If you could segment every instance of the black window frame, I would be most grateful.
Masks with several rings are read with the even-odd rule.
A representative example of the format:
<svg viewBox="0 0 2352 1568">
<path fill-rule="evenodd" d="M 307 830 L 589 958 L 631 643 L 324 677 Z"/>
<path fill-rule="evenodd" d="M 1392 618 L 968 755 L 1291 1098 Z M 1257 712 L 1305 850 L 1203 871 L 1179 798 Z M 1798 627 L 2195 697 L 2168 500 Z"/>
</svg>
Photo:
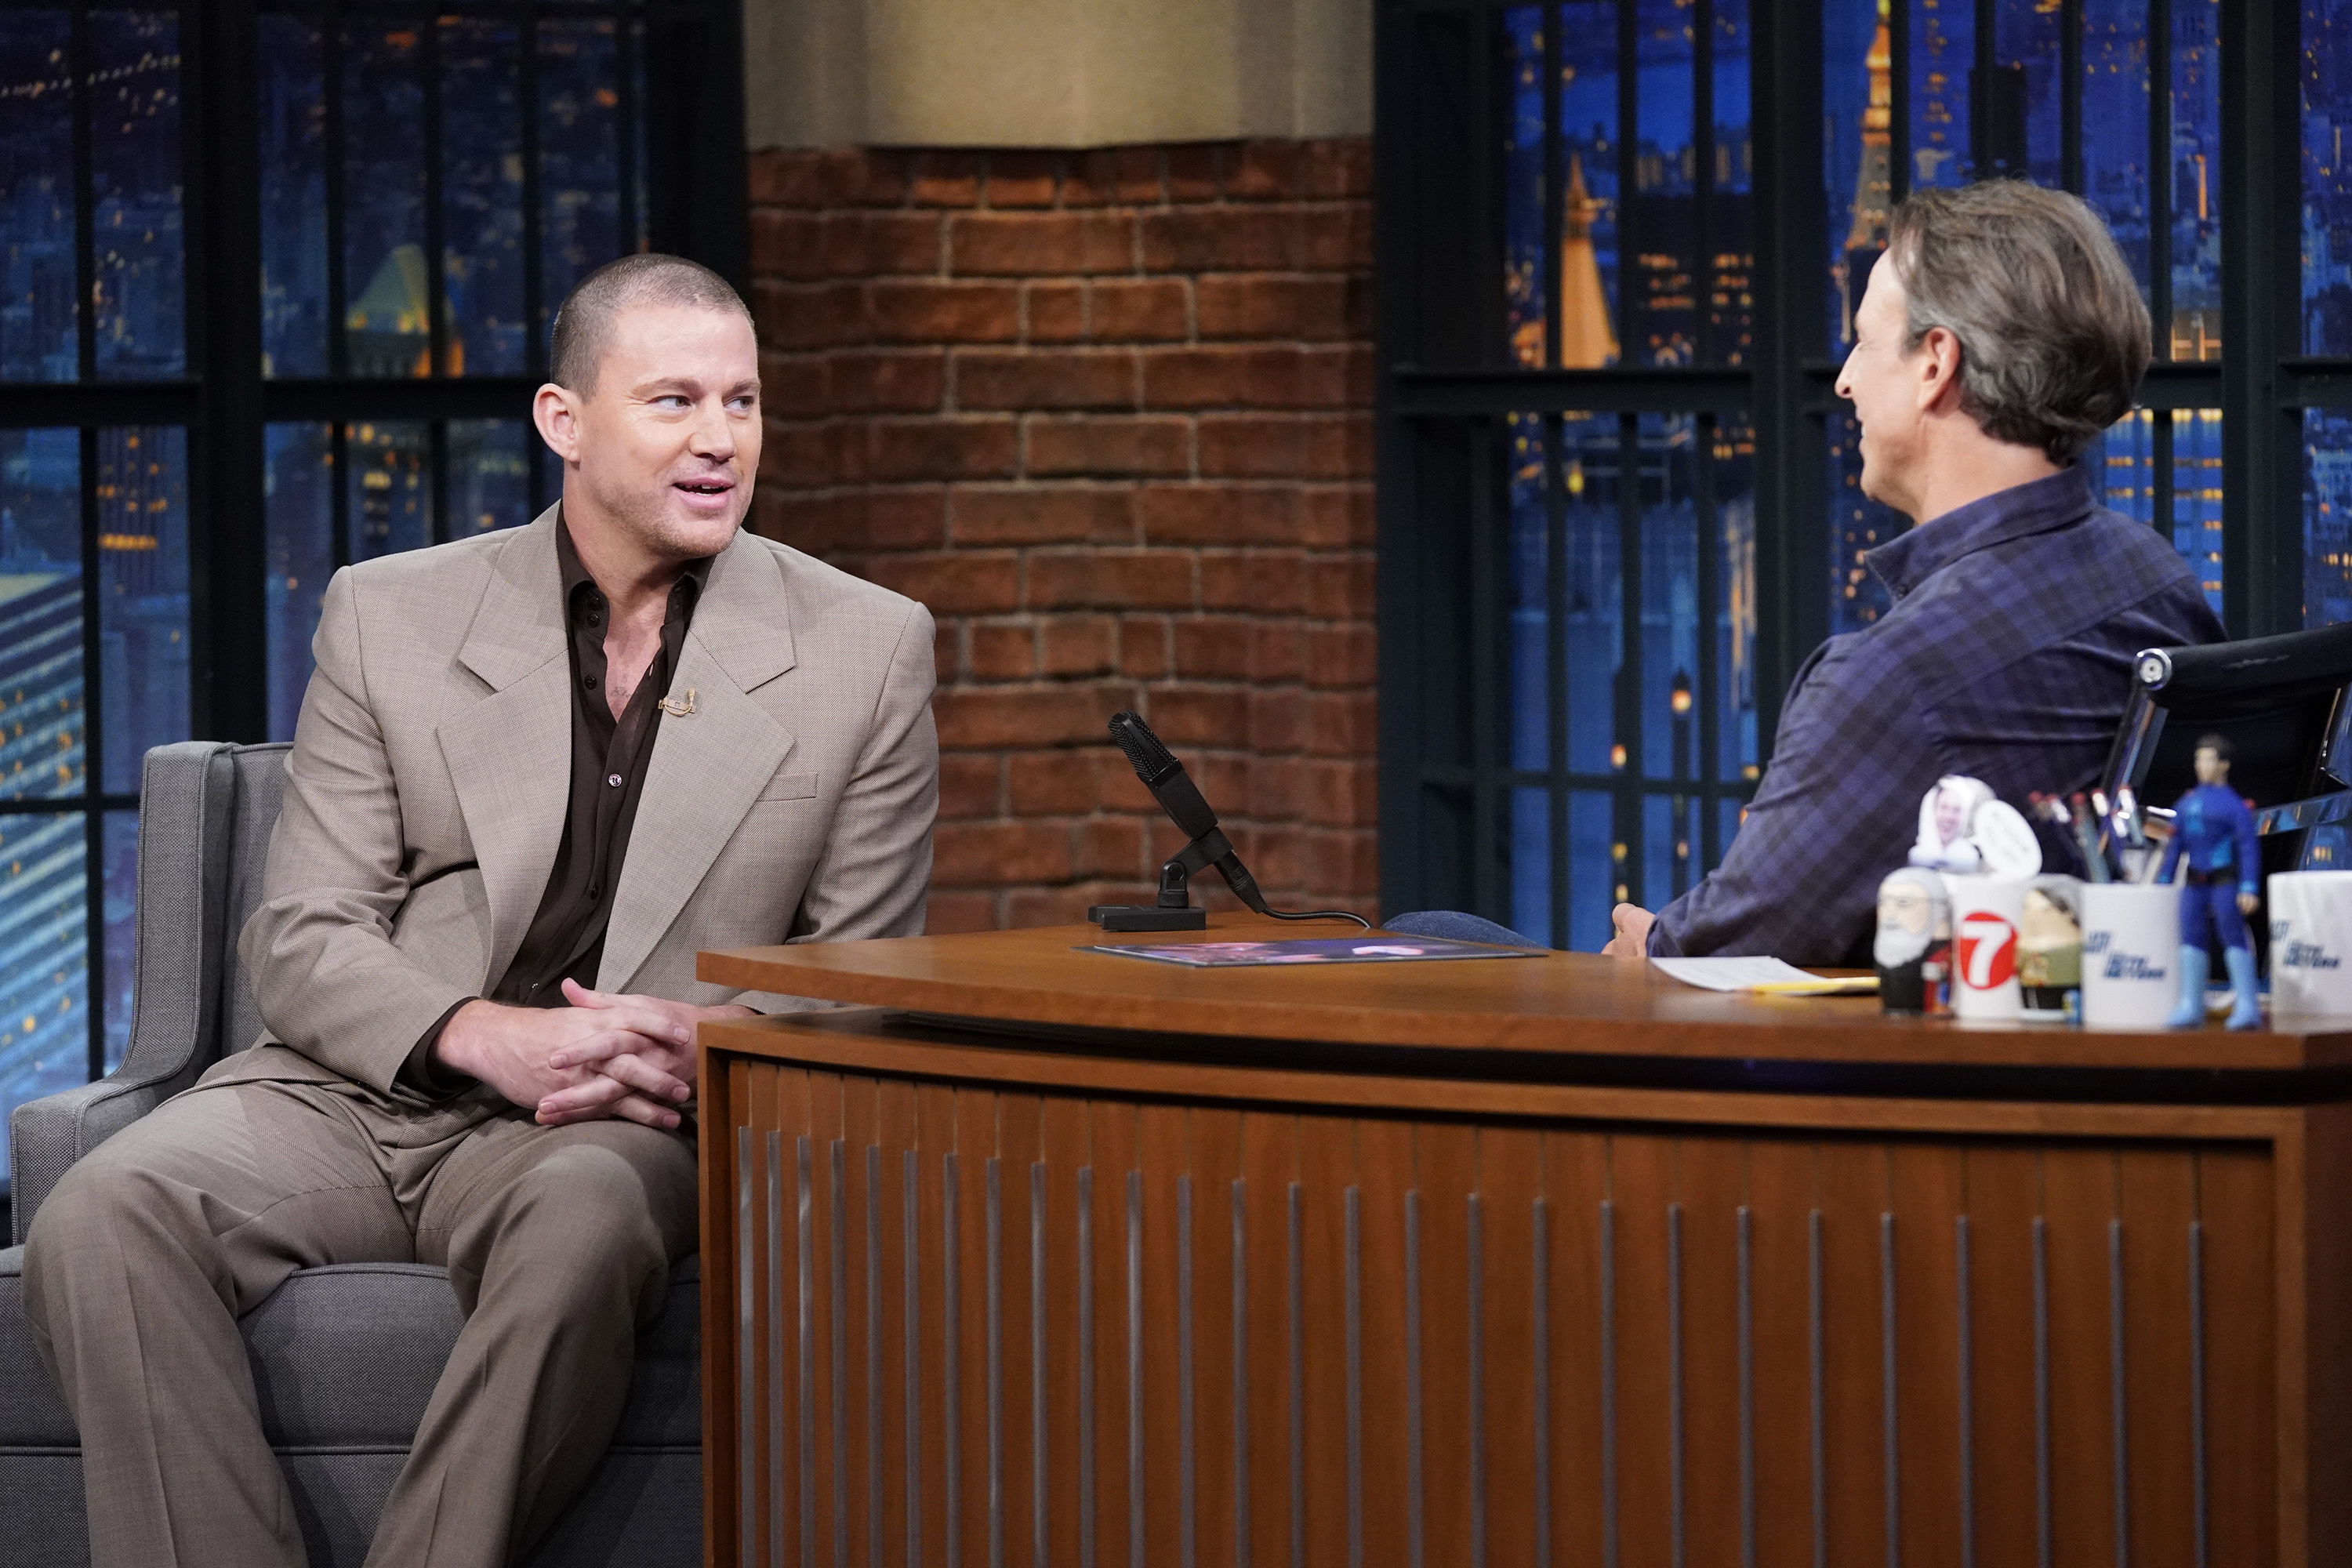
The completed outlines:
<svg viewBox="0 0 2352 1568">
<path fill-rule="evenodd" d="M 449 420 L 523 419 L 546 368 L 544 333 L 529 330 L 525 374 L 447 376 L 437 121 L 438 75 L 428 68 L 425 210 L 433 377 L 263 376 L 259 17 L 266 13 L 305 15 L 334 38 L 341 26 L 409 21 L 434 48 L 439 18 L 510 19 L 529 40 L 541 21 L 621 20 L 625 83 L 632 37 L 643 40 L 648 210 L 634 215 L 628 137 L 622 138 L 625 232 L 641 216 L 647 246 L 709 264 L 748 298 L 748 180 L 740 5 L 734 0 L 0 0 L 0 26 L 13 12 L 70 13 L 80 380 L 70 383 L 0 382 L 0 428 L 74 428 L 80 431 L 85 785 L 79 795 L 0 801 L 0 817 L 79 812 L 85 819 L 89 1079 L 105 1070 L 103 822 L 107 812 L 137 808 L 137 795 L 104 792 L 101 670 L 96 640 L 97 432 L 120 426 L 179 426 L 187 432 L 190 738 L 254 743 L 269 738 L 264 427 L 282 422 L 330 423 L 339 437 L 345 424 L 375 420 L 426 423 L 438 454 Z M 119 10 L 174 13 L 179 26 L 185 374 L 171 380 L 95 379 L 88 16 Z M 538 115 L 526 110 L 523 121 L 527 320 L 557 302 L 541 300 Z M 342 180 L 334 104 L 337 53 L 329 44 L 329 183 L 338 214 Z M 332 366 L 345 371 L 343 299 L 327 302 Z M 436 462 L 435 542 L 448 537 L 447 464 Z M 344 564 L 346 485 L 335 484 L 335 564 Z M 520 50 L 521 101 L 530 105 L 537 51 Z M 330 219 L 330 276 L 341 279 L 340 223 Z M 533 465 L 533 509 L 550 502 L 544 468 Z"/>
<path fill-rule="evenodd" d="M 1497 658 L 1505 613 L 1496 567 L 1508 516 L 1500 461 L 1508 415 L 1578 411 L 1746 416 L 1755 435 L 1758 761 L 1767 765 L 1787 681 L 1830 632 L 1827 417 L 1842 406 L 1826 354 L 1827 201 L 1823 186 L 1822 0 L 1749 0 L 1755 324 L 1751 358 L 1743 368 L 1528 369 L 1510 363 L 1505 331 L 1502 153 L 1508 110 L 1502 0 L 1377 0 L 1374 45 L 1376 436 L 1381 895 L 1384 909 L 1460 908 L 1507 921 L 1508 858 Z M 2352 407 L 2352 359 L 2301 355 L 2301 6 L 2294 0 L 2231 0 L 2221 8 L 2222 358 L 2153 365 L 2139 396 L 2143 408 L 2223 410 L 2223 617 L 2233 637 L 2261 637 L 2303 626 L 2303 412 Z M 1979 66 L 1993 64 L 1993 3 L 1974 0 Z M 2082 0 L 2062 0 L 2066 65 L 2078 65 Z M 2079 115 L 2063 112 L 2067 184 L 2080 189 Z M 1896 174 L 1901 178 L 1906 71 L 1894 73 Z M 1626 776 L 1616 784 L 1622 823 L 1627 798 L 1658 792 L 1658 782 Z M 1559 234 L 1557 155 L 1550 160 L 1549 244 Z M 2150 0 L 2150 39 L 2167 39 L 2168 0 Z M 2168 91 L 2150 91 L 2152 144 L 2168 111 Z M 1977 166 L 1988 166 L 1981 116 L 1970 116 Z M 2156 484 L 2169 497 L 2170 464 L 2158 462 Z M 1696 0 L 1696 27 L 1706 32 L 1709 0 Z M 1897 0 L 1889 21 L 1900 30 L 1908 8 Z"/>
</svg>

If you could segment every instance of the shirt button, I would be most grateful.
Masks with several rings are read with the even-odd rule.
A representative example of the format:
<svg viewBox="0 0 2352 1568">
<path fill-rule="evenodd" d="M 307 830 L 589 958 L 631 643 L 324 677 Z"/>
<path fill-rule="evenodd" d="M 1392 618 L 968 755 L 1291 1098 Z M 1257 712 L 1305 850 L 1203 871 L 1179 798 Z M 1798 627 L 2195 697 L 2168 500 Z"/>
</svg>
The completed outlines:
<svg viewBox="0 0 2352 1568">
<path fill-rule="evenodd" d="M 592 902 L 601 899 L 601 885 L 592 885 L 587 890 L 587 897 Z"/>
<path fill-rule="evenodd" d="M 594 689 L 598 684 L 597 679 L 592 676 L 583 677 L 583 684 L 585 689 Z"/>
<path fill-rule="evenodd" d="M 615 773 L 608 775 L 607 781 L 608 786 L 618 787 L 623 784 L 622 775 Z"/>
</svg>

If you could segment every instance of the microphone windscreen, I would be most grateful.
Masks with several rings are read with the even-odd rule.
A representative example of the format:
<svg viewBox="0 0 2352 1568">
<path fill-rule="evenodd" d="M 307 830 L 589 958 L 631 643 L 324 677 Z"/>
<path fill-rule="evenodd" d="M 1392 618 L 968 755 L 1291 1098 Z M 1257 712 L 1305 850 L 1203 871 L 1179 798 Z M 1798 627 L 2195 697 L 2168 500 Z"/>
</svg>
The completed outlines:
<svg viewBox="0 0 2352 1568">
<path fill-rule="evenodd" d="M 1153 787 L 1177 770 L 1181 766 L 1139 714 L 1124 710 L 1113 715 L 1108 723 L 1109 731 L 1143 783 Z"/>
</svg>

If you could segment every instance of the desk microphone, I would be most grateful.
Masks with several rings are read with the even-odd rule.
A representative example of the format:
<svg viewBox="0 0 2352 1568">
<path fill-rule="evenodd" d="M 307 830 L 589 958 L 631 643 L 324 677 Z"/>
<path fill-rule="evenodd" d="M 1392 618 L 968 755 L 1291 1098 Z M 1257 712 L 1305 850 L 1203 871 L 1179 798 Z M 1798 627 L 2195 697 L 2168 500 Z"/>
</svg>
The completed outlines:
<svg viewBox="0 0 2352 1568">
<path fill-rule="evenodd" d="M 1139 714 L 1122 710 L 1109 719 L 1108 730 L 1141 781 L 1189 841 L 1162 868 L 1157 906 L 1095 906 L 1087 917 L 1107 931 L 1205 930 L 1205 910 L 1189 906 L 1189 878 L 1213 865 L 1236 897 L 1255 913 L 1283 920 L 1340 919 L 1371 930 L 1370 922 L 1346 910 L 1327 910 L 1293 913 L 1270 909 L 1255 880 L 1219 827 L 1217 816 L 1181 763 Z"/>
</svg>

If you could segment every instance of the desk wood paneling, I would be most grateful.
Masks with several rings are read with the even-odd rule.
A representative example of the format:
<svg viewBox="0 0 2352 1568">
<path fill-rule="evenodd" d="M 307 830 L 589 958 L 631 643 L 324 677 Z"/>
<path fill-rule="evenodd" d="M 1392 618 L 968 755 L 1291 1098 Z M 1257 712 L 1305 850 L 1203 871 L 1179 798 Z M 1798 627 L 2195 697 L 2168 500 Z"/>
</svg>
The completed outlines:
<svg viewBox="0 0 2352 1568">
<path fill-rule="evenodd" d="M 708 1519 L 714 1563 L 1464 1564 L 2315 1563 L 2347 1533 L 2347 1114 L 2340 1105 L 1781 1092 L 1497 1078 L 1493 1058 L 1464 1059 L 1460 1075 L 1285 1047 L 1190 1055 L 1166 1037 L 1075 1040 L 962 1031 L 865 1010 L 705 1027 Z M 2265 1037 L 2263 1059 L 2328 1058 L 2340 1037 Z M 2005 1041 L 2056 1055 L 2079 1036 Z"/>
</svg>

